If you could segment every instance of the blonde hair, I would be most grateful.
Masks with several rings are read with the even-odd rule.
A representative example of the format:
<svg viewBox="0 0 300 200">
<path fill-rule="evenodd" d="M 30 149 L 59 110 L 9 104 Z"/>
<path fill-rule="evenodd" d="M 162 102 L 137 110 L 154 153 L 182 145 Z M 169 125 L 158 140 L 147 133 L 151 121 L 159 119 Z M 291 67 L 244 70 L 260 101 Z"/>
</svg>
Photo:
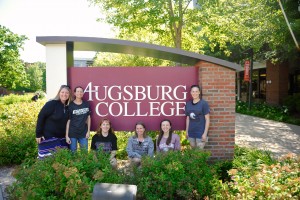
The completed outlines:
<svg viewBox="0 0 300 200">
<path fill-rule="evenodd" d="M 69 86 L 67 85 L 62 85 L 59 90 L 54 99 L 55 100 L 61 100 L 60 97 L 60 93 L 62 89 L 67 89 L 69 93 L 69 97 L 67 101 L 67 104 L 65 105 L 69 105 L 69 104 L 72 100 L 72 92 Z"/>
</svg>

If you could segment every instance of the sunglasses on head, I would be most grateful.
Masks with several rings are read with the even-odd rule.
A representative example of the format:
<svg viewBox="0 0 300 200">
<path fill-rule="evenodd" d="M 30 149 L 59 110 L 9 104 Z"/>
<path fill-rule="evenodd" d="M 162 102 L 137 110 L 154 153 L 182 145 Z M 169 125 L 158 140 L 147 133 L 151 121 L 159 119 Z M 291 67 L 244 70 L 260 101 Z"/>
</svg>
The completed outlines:
<svg viewBox="0 0 300 200">
<path fill-rule="evenodd" d="M 70 89 L 70 86 L 68 85 L 61 85 L 61 90 L 62 88 L 66 88 Z"/>
</svg>

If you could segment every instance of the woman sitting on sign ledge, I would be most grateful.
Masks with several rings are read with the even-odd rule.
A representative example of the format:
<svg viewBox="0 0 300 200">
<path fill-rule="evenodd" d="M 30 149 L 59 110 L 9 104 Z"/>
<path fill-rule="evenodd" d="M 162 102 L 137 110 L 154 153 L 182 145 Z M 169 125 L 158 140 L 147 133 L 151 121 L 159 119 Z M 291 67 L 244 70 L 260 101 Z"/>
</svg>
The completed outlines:
<svg viewBox="0 0 300 200">
<path fill-rule="evenodd" d="M 171 120 L 166 119 L 160 122 L 160 133 L 157 138 L 156 147 L 157 152 L 166 152 L 170 150 L 176 151 L 174 150 L 180 150 L 181 148 L 180 142 L 180 138 L 177 134 L 173 133 Z"/>
<path fill-rule="evenodd" d="M 142 122 L 138 122 L 135 126 L 135 135 L 129 138 L 126 150 L 131 163 L 133 166 L 133 164 L 139 166 L 141 163 L 142 156 L 148 156 L 153 157 L 154 151 L 154 144 L 151 137 L 147 136 L 145 126 Z"/>
<path fill-rule="evenodd" d="M 100 123 L 99 127 L 96 134 L 92 137 L 91 148 L 93 150 L 101 150 L 107 153 L 110 153 L 110 163 L 114 169 L 115 168 L 117 167 L 116 153 L 117 149 L 117 138 L 111 125 L 111 122 L 107 119 L 103 119 Z"/>
</svg>

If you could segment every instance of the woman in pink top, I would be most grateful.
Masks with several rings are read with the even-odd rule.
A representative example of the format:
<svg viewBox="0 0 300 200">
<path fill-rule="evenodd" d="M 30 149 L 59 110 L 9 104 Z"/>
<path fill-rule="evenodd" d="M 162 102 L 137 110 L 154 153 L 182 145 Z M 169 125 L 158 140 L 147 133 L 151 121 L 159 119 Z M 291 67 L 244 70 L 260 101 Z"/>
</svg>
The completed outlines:
<svg viewBox="0 0 300 200">
<path fill-rule="evenodd" d="M 166 120 L 161 121 L 160 126 L 160 133 L 157 138 L 156 147 L 157 152 L 166 152 L 170 150 L 180 150 L 181 148 L 180 142 L 180 138 L 177 134 L 173 133 L 172 126 L 172 124 L 170 120 L 164 119 Z"/>
</svg>

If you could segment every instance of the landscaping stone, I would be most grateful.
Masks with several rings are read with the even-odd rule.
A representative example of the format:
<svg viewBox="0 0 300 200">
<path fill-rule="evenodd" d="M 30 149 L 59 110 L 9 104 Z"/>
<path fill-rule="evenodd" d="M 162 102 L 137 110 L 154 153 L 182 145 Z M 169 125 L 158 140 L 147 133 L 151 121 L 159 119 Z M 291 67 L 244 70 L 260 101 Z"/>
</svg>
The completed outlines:
<svg viewBox="0 0 300 200">
<path fill-rule="evenodd" d="M 15 166 L 12 166 L 8 167 L 0 167 L 0 184 L 2 191 L 2 193 L 0 193 L 0 200 L 2 200 L 1 197 L 2 194 L 3 199 L 6 200 L 8 199 L 8 196 L 5 190 L 7 186 L 11 185 L 12 183 L 16 181 L 16 179 L 12 176 L 13 170 L 17 167 Z"/>
</svg>

